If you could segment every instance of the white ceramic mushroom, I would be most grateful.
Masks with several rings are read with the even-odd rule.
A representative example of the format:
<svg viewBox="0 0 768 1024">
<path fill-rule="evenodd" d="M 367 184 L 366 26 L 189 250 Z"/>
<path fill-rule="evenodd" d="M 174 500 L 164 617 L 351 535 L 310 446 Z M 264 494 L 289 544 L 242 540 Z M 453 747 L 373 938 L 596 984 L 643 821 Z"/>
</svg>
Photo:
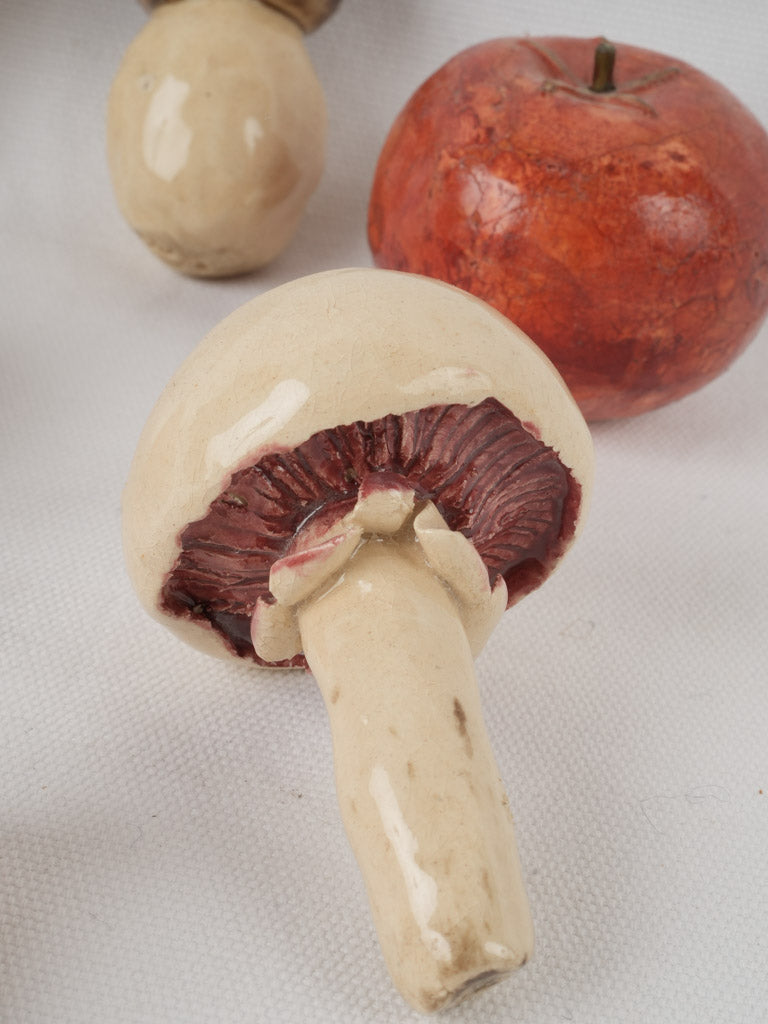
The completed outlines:
<svg viewBox="0 0 768 1024">
<path fill-rule="evenodd" d="M 220 277 L 250 272 L 274 259 L 292 239 L 308 201 L 323 173 L 327 113 L 322 90 L 302 41 L 303 32 L 316 28 L 336 7 L 334 0 L 276 0 L 268 5 L 257 0 L 179 0 L 144 5 L 153 8 L 148 21 L 127 50 L 110 90 L 107 120 L 107 156 L 116 199 L 123 216 L 154 253 L 181 272 L 194 276 Z"/>
<path fill-rule="evenodd" d="M 445 1007 L 525 963 L 532 950 L 532 929 L 508 804 L 482 719 L 473 661 L 504 610 L 548 576 L 579 531 L 592 480 L 592 445 L 586 425 L 557 372 L 527 336 L 483 302 L 441 282 L 394 272 L 352 269 L 312 275 L 260 296 L 223 321 L 184 363 L 160 399 L 140 440 L 123 499 L 125 551 L 130 576 L 146 609 L 187 641 L 212 654 L 286 666 L 308 665 L 323 693 L 331 724 L 338 796 L 343 819 L 365 881 L 386 963 L 403 996 L 423 1012 Z"/>
</svg>

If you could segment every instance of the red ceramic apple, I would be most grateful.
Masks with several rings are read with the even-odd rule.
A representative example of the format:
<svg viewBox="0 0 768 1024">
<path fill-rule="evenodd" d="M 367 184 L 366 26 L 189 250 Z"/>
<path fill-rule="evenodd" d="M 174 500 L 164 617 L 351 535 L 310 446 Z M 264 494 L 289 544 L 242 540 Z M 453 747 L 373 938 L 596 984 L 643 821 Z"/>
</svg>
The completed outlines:
<svg viewBox="0 0 768 1024">
<path fill-rule="evenodd" d="M 768 309 L 768 135 L 748 110 L 724 86 L 687 64 L 647 50 L 595 40 L 560 38 L 509 38 L 481 43 L 455 56 L 420 87 L 396 119 L 379 158 L 370 201 L 369 240 L 377 265 L 439 277 L 484 298 L 524 329 L 556 363 L 586 416 L 593 420 L 638 414 L 682 397 L 720 374 L 752 339 Z"/>
</svg>

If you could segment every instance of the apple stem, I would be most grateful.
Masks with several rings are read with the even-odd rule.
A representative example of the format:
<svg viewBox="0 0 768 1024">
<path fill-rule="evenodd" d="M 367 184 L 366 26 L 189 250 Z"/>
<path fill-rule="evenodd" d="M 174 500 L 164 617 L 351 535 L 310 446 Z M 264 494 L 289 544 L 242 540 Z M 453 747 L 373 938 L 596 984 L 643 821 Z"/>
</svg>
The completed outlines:
<svg viewBox="0 0 768 1024">
<path fill-rule="evenodd" d="M 606 39 L 601 39 L 595 49 L 592 81 L 589 87 L 592 92 L 603 93 L 615 91 L 616 87 L 613 78 L 616 53 L 616 47 Z"/>
</svg>

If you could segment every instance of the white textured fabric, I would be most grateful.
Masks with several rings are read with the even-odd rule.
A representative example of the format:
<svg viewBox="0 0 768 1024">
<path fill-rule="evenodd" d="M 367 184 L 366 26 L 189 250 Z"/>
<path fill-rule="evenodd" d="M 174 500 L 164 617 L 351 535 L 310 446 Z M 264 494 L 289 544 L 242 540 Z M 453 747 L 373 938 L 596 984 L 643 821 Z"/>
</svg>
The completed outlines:
<svg viewBox="0 0 768 1024">
<path fill-rule="evenodd" d="M 382 963 L 360 880 L 338 817 L 324 707 L 309 676 L 272 674 L 209 660 L 180 644 L 141 612 L 123 572 L 119 536 L 120 491 L 141 425 L 167 378 L 208 328 L 257 292 L 315 269 L 370 264 L 364 229 L 367 195 L 378 150 L 394 115 L 416 86 L 444 60 L 473 41 L 509 33 L 604 35 L 675 54 L 724 81 L 768 125 L 765 61 L 768 7 L 762 2 L 565 0 L 349 0 L 307 44 L 327 93 L 331 122 L 327 172 L 293 245 L 266 273 L 232 282 L 207 283 L 180 278 L 148 253 L 121 220 L 113 201 L 103 156 L 105 95 L 122 53 L 147 16 L 133 0 L 0 0 L 0 479 L 2 712 L 0 718 L 0 1020 L 5 1024 L 392 1024 L 419 1019 L 394 992 Z M 757 1024 L 768 1019 L 768 668 L 765 634 L 768 564 L 768 330 L 723 378 L 684 401 L 643 418 L 597 428 L 597 488 L 587 531 L 556 577 L 504 618 L 477 665 L 489 727 L 515 814 L 537 931 L 537 956 L 520 974 L 449 1013 L 461 1023 Z"/>
</svg>

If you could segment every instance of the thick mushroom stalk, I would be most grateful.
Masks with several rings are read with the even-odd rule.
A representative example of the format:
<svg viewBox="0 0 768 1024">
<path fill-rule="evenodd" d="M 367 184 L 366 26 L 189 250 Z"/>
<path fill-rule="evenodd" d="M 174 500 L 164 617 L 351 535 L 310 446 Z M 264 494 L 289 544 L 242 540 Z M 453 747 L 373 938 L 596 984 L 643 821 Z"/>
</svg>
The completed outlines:
<svg viewBox="0 0 768 1024">
<path fill-rule="evenodd" d="M 449 529 L 432 502 L 417 503 L 413 491 L 393 485 L 378 489 L 362 488 L 355 510 L 323 535 L 299 539 L 293 551 L 273 566 L 269 584 L 276 603 L 261 600 L 254 614 L 252 636 L 256 652 L 266 659 L 291 657 L 302 650 L 323 694 L 332 728 L 337 792 L 344 824 L 365 881 L 383 953 L 396 986 L 413 1006 L 426 1013 L 451 1004 L 478 988 L 494 983 L 527 961 L 532 949 L 533 933 L 508 804 L 483 721 L 473 660 L 506 607 L 507 590 L 502 577 L 492 589 L 485 565 L 468 539 Z"/>
</svg>

